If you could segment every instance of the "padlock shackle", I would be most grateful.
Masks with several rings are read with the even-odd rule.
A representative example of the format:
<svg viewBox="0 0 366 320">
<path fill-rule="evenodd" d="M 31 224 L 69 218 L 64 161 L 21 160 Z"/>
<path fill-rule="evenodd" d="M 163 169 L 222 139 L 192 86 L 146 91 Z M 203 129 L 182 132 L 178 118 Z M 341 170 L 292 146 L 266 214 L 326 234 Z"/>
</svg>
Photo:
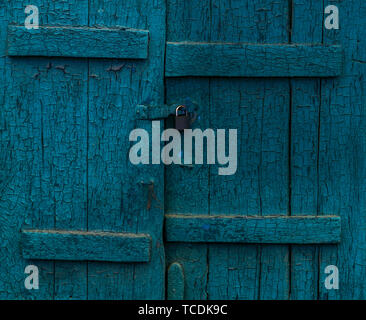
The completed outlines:
<svg viewBox="0 0 366 320">
<path fill-rule="evenodd" d="M 180 108 L 181 109 L 184 108 L 187 115 L 187 110 L 186 106 L 182 105 L 179 105 L 176 109 L 176 116 L 178 116 L 178 112 Z"/>
</svg>

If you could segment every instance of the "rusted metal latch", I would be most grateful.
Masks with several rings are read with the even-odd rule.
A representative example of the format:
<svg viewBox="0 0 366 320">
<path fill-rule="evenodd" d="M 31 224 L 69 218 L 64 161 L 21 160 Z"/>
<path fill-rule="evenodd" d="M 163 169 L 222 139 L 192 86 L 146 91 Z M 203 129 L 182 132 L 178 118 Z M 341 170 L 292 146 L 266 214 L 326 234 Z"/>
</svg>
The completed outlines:
<svg viewBox="0 0 366 320">
<path fill-rule="evenodd" d="M 143 105 L 137 105 L 135 111 L 137 121 L 138 120 L 156 120 L 168 118 L 170 116 L 176 116 L 176 112 L 180 107 L 184 107 L 189 111 L 189 115 L 191 119 L 191 124 L 195 121 L 199 112 L 199 108 L 198 104 L 191 101 L 189 99 L 183 104 L 161 105 L 156 106 L 141 104 Z"/>
</svg>

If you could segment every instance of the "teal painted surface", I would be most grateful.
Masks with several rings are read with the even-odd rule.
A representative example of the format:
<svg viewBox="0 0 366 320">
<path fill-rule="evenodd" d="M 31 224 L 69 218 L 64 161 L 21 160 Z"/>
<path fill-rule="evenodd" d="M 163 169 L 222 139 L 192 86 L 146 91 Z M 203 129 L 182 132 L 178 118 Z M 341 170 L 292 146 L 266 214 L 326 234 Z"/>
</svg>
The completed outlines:
<svg viewBox="0 0 366 320">
<path fill-rule="evenodd" d="M 166 240 L 172 242 L 207 242 L 240 243 L 278 243 L 301 244 L 324 243 L 339 243 L 341 234 L 341 223 L 339 217 L 321 216 L 302 216 L 287 217 L 281 216 L 277 217 L 233 216 L 198 216 L 166 215 L 165 226 L 165 230 Z"/>
<path fill-rule="evenodd" d="M 324 29 L 324 7 L 333 2 L 305 1 L 289 1 L 291 7 L 273 10 L 273 1 L 233 1 L 223 4 L 219 1 L 207 1 L 199 5 L 190 1 L 183 6 L 177 1 L 168 1 L 168 40 L 172 42 L 195 41 L 246 42 L 311 43 L 347 46 L 344 61 L 346 71 L 337 80 L 295 79 L 282 83 L 283 90 L 276 93 L 284 99 L 273 107 L 271 96 L 271 86 L 280 88 L 280 80 L 266 81 L 204 79 L 194 78 L 167 80 L 167 92 L 169 103 L 190 94 L 197 96 L 207 108 L 210 117 L 201 119 L 201 127 L 212 127 L 213 119 L 217 119 L 219 129 L 229 125 L 241 129 L 241 137 L 244 141 L 240 155 L 240 177 L 230 177 L 223 183 L 223 178 L 209 175 L 209 168 L 171 169 L 167 181 L 167 206 L 169 214 L 210 214 L 213 206 L 217 205 L 217 214 L 236 212 L 248 207 L 247 213 L 278 211 L 290 215 L 310 215 L 335 214 L 342 216 L 342 237 L 339 246 L 268 246 L 200 245 L 183 248 L 177 243 L 168 246 L 168 258 L 180 261 L 192 270 L 196 267 L 197 273 L 207 277 L 202 282 L 188 283 L 185 296 L 194 297 L 199 292 L 210 298 L 289 298 L 293 299 L 364 298 L 364 285 L 358 276 L 364 264 L 364 232 L 363 228 L 365 187 L 360 179 L 364 179 L 364 167 L 361 159 L 364 152 L 365 117 L 363 97 L 364 51 L 362 25 L 365 21 L 364 6 L 358 2 L 346 9 L 347 3 L 341 5 L 341 31 Z M 341 263 L 345 287 L 331 291 L 324 289 L 324 266 Z M 278 113 L 269 113 L 276 106 L 289 106 Z M 180 192 L 188 185 L 191 193 Z M 260 17 L 260 12 L 272 12 L 264 17 Z M 212 26 L 215 21 L 220 23 L 216 30 Z M 206 191 L 209 183 L 212 187 L 210 192 Z M 241 191 L 247 185 L 246 193 Z M 213 12 L 221 12 L 217 17 Z"/>
<path fill-rule="evenodd" d="M 243 215 L 288 215 L 288 183 L 288 154 L 287 150 L 289 117 L 288 113 L 289 97 L 287 79 L 264 79 L 260 81 L 253 79 L 213 79 L 211 85 L 211 108 L 213 115 L 211 122 L 215 128 L 224 128 L 239 127 L 238 135 L 242 137 L 239 148 L 240 169 L 233 180 L 229 177 L 218 176 L 211 170 L 210 179 L 210 200 L 211 214 L 226 214 L 239 213 Z M 266 245 L 255 247 L 239 245 L 235 248 L 227 244 L 226 248 L 213 246 L 209 256 L 212 263 L 209 288 L 212 298 L 261 299 L 286 299 L 288 292 L 288 245 Z M 247 9 L 248 2 L 237 1 L 231 5 L 223 1 L 213 3 L 214 16 L 211 34 L 211 41 L 263 43 L 287 43 L 288 32 L 289 2 L 263 1 L 251 3 Z M 229 284 L 227 292 L 222 287 L 221 273 Z M 219 186 L 223 184 L 233 192 L 227 192 Z M 235 101 L 236 109 L 234 113 L 229 107 Z M 248 257 L 242 257 L 244 251 L 248 251 Z M 235 285 L 238 277 L 240 285 Z M 270 18 L 265 12 L 271 12 Z M 225 264 L 220 263 L 225 260 Z"/>
<path fill-rule="evenodd" d="M 320 284 L 325 280 L 324 268 L 331 263 L 338 266 L 340 274 L 340 285 L 339 290 L 328 291 L 323 285 L 319 286 L 319 299 L 366 299 L 366 271 L 365 267 L 366 259 L 365 240 L 366 212 L 366 170 L 365 165 L 366 137 L 366 98 L 365 94 L 366 82 L 365 76 L 366 70 L 366 39 L 364 26 L 366 22 L 366 2 L 357 0 L 345 3 L 335 1 L 323 2 L 327 5 L 332 4 L 337 5 L 342 16 L 340 24 L 340 29 L 334 32 L 330 30 L 324 30 L 324 44 L 347 44 L 345 51 L 345 67 L 344 76 L 333 80 L 322 80 L 319 149 L 319 196 L 320 212 L 327 214 L 331 211 L 341 214 L 342 220 L 342 245 L 320 248 Z"/>
<path fill-rule="evenodd" d="M 181 42 L 168 42 L 166 54 L 166 67 L 165 76 L 170 77 L 199 76 L 224 77 L 329 77 L 341 75 L 343 61 L 342 48 L 338 46 L 300 45 L 282 45 L 276 44 L 272 45 L 219 43 Z"/>
<path fill-rule="evenodd" d="M 1 246 L 0 298 L 21 299 L 128 299 L 165 298 L 165 274 L 164 251 L 162 240 L 163 210 L 158 201 L 153 200 L 149 209 L 147 204 L 152 191 L 163 204 L 163 167 L 135 167 L 128 164 L 129 141 L 128 134 L 135 127 L 149 127 L 151 123 L 135 121 L 133 110 L 137 104 L 151 103 L 157 105 L 164 104 L 163 70 L 165 31 L 165 5 L 163 1 L 127 1 L 122 7 L 119 1 L 72 1 L 36 0 L 31 3 L 40 7 L 40 25 L 63 26 L 90 26 L 98 24 L 110 27 L 121 25 L 136 29 L 150 30 L 152 34 L 148 60 L 118 60 L 24 57 L 4 58 L 8 25 L 23 25 L 25 20 L 24 8 L 28 3 L 24 1 L 6 1 L 5 16 L 1 15 L 1 57 L 2 79 L 1 92 L 6 91 L 0 98 L 4 100 L 0 111 L 1 127 L 0 137 L 1 155 L 0 240 Z M 21 228 L 32 229 L 73 230 L 142 233 L 151 235 L 151 260 L 143 265 L 131 263 L 27 260 L 22 258 L 21 241 Z M 38 265 L 40 274 L 40 290 L 26 290 L 24 286 L 24 267 L 30 264 Z M 154 180 L 153 188 L 137 183 L 145 177 Z"/>
<path fill-rule="evenodd" d="M 144 30 L 136 30 L 125 28 L 85 27 L 53 27 L 41 26 L 37 29 L 28 30 L 23 26 L 9 26 L 7 39 L 8 53 L 9 56 L 38 56 L 61 57 L 100 58 L 146 59 L 148 55 L 148 31 Z"/>
<path fill-rule="evenodd" d="M 69 231 L 51 230 L 26 230 L 22 232 L 22 250 L 24 259 L 57 260 L 86 261 L 134 262 L 148 262 L 150 259 L 151 238 L 147 235 L 137 234 L 102 232 Z"/>
<path fill-rule="evenodd" d="M 208 196 L 209 184 L 208 178 L 209 170 L 208 165 L 198 165 L 190 167 L 183 167 L 174 165 L 165 167 L 165 214 L 209 214 Z M 209 41 L 210 5 L 210 0 L 194 1 L 184 1 L 174 0 L 167 2 L 167 41 L 177 42 L 184 41 Z M 207 253 L 209 249 L 209 244 L 166 243 L 167 266 L 175 262 L 180 263 L 186 275 L 184 297 L 186 299 L 206 299 L 210 298 L 207 290 L 209 270 Z M 185 102 L 187 97 L 194 101 L 205 110 L 199 117 L 196 122 L 192 124 L 192 128 L 199 128 L 204 129 L 209 127 L 209 121 L 212 113 L 210 109 L 209 79 L 195 78 L 167 78 L 166 83 L 166 104 L 173 104 L 181 101 Z M 175 125 L 171 121 L 170 126 Z"/>
<path fill-rule="evenodd" d="M 2 164 L 6 183 L 2 189 L 0 203 L 3 229 L 1 242 L 6 249 L 2 251 L 1 280 L 1 298 L 25 299 L 52 299 L 63 298 L 82 299 L 86 297 L 86 264 L 74 262 L 66 265 L 62 263 L 24 260 L 21 255 L 21 228 L 50 229 L 83 229 L 85 225 L 85 175 L 86 159 L 85 148 L 81 145 L 85 138 L 86 119 L 87 67 L 85 62 L 62 59 L 53 59 L 27 58 L 16 59 L 6 58 L 5 75 L 5 100 L 1 112 L 2 125 L 1 136 Z M 34 4 L 46 8 L 50 5 L 50 10 L 41 15 L 41 23 L 48 22 L 52 24 L 85 24 L 87 20 L 87 1 L 72 1 L 67 4 L 54 3 L 50 1 L 35 1 Z M 26 290 L 24 286 L 24 267 L 30 264 L 37 264 L 40 274 L 40 290 Z M 7 1 L 7 24 L 24 24 L 24 3 L 19 1 Z M 56 16 L 55 10 L 59 12 Z"/>
<path fill-rule="evenodd" d="M 169 267 L 167 273 L 168 273 L 167 278 L 167 299 L 170 300 L 183 300 L 184 298 L 184 272 L 182 266 L 178 263 L 172 263 Z"/>
<path fill-rule="evenodd" d="M 237 175 L 229 177 L 217 176 L 217 168 L 199 165 L 192 168 L 166 168 L 166 214 L 199 214 L 212 215 L 225 213 L 230 214 L 250 215 L 287 214 L 288 208 L 288 156 L 289 92 L 287 80 L 247 79 L 186 78 L 182 79 L 167 79 L 167 102 L 172 103 L 187 96 L 206 108 L 194 126 L 201 128 L 238 128 L 238 144 L 239 161 Z M 186 281 L 185 298 L 190 299 L 198 296 L 211 299 L 250 299 L 287 298 L 289 281 L 288 247 L 283 245 L 263 246 L 232 244 L 215 244 L 192 246 L 174 244 L 167 247 L 167 258 L 182 263 L 184 270 L 196 270 L 197 274 L 202 275 L 200 281 Z M 260 1 L 184 1 L 168 1 L 168 41 L 173 42 L 191 41 L 198 42 L 211 42 L 288 43 L 288 2 Z M 189 191 L 183 192 L 187 187 Z"/>
<path fill-rule="evenodd" d="M 333 1 L 215 0 L 121 1 L 91 0 L 67 1 L 35 0 L 31 3 L 40 7 L 40 24 L 70 31 L 79 26 L 88 33 L 97 25 L 112 29 L 118 26 L 149 31 L 149 46 L 147 56 L 145 44 L 133 59 L 114 59 L 121 49 L 103 38 L 105 47 L 113 49 L 113 54 L 106 59 L 88 59 L 109 53 L 100 46 L 87 50 L 79 45 L 65 51 L 61 48 L 40 53 L 63 52 L 61 57 L 32 57 L 30 50 L 25 57 L 7 57 L 8 25 L 24 25 L 26 0 L 5 0 L 0 7 L 0 258 L 0 299 L 164 299 L 169 291 L 169 272 L 165 278 L 165 269 L 176 262 L 184 272 L 184 277 L 178 276 L 184 298 L 193 299 L 366 299 L 365 267 L 366 173 L 364 161 L 366 149 L 365 85 L 366 45 L 365 39 L 366 7 L 364 1 Z M 236 176 L 218 176 L 216 167 L 204 165 L 186 166 L 131 166 L 128 161 L 128 133 L 135 127 L 150 129 L 152 119 L 164 117 L 171 109 L 164 107 L 193 100 L 200 108 L 193 128 L 238 128 L 239 167 Z M 261 244 L 163 242 L 164 213 L 170 215 L 215 216 L 220 215 L 302 217 L 340 216 L 341 238 L 338 245 Z M 22 257 L 22 229 L 67 230 L 141 234 L 151 234 L 151 261 L 144 263 L 126 263 L 30 260 Z M 313 55 L 307 61 L 320 64 L 319 68 L 296 59 L 279 58 L 280 64 L 273 65 L 274 56 L 263 65 L 267 73 L 245 73 L 230 66 L 236 43 L 254 46 L 279 44 L 284 48 L 295 45 L 322 48 L 342 48 L 342 64 L 333 62 L 341 56 Z M 229 43 L 233 46 L 209 71 L 194 73 L 190 70 L 197 62 L 191 56 L 186 74 L 169 66 L 164 80 L 165 42 Z M 324 25 L 324 6 L 336 4 L 340 11 L 340 30 L 325 30 Z M 31 263 L 40 268 L 40 290 L 24 289 L 24 268 Z M 337 265 L 340 272 L 340 290 L 327 290 L 324 285 L 326 265 Z M 142 117 L 135 116 L 138 105 L 163 109 L 150 110 Z M 296 73 L 277 69 L 282 65 L 296 66 Z M 84 59 L 64 57 L 78 51 Z M 333 79 L 318 79 L 325 75 L 340 75 Z M 260 78 L 238 78 L 233 75 L 255 76 Z M 192 76 L 170 78 L 172 74 Z M 169 118 L 162 125 L 173 126 Z"/>
<path fill-rule="evenodd" d="M 291 216 L 306 215 L 320 215 L 318 201 L 318 157 L 320 119 L 319 121 L 321 85 L 319 78 L 305 79 L 291 79 L 291 93 L 292 97 L 291 116 L 291 135 L 290 166 L 291 178 L 290 182 L 291 192 Z M 319 246 L 300 246 L 292 245 L 291 250 L 291 286 L 290 299 L 317 299 L 319 286 L 318 279 L 321 272 L 319 268 Z M 309 1 L 293 0 L 291 43 L 322 43 L 323 25 L 324 21 L 323 16 L 324 9 L 322 1 Z"/>
<path fill-rule="evenodd" d="M 135 128 L 143 128 L 151 133 L 151 121 L 135 120 L 135 106 L 147 104 L 159 106 L 164 104 L 164 55 L 165 33 L 165 0 L 134 0 L 120 1 L 90 0 L 89 24 L 110 27 L 118 25 L 136 29 L 149 30 L 149 52 L 147 60 L 89 60 L 89 112 L 88 147 L 88 229 L 117 232 L 146 233 L 152 237 L 151 254 L 151 262 L 144 264 L 128 264 L 88 263 L 88 299 L 163 299 L 165 295 L 165 260 L 162 230 L 164 215 L 164 166 L 133 166 L 128 159 L 129 150 L 132 145 L 128 140 L 130 131 Z M 165 126 L 162 121 L 161 128 Z"/>
</svg>

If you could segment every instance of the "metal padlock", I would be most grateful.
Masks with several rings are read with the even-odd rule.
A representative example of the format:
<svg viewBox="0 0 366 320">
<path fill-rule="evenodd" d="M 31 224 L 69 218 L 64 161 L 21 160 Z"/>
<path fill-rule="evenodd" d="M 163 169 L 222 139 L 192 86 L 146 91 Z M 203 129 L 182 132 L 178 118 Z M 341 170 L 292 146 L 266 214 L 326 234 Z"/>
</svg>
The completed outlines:
<svg viewBox="0 0 366 320">
<path fill-rule="evenodd" d="M 185 129 L 190 129 L 191 123 L 191 118 L 189 114 L 188 113 L 186 106 L 182 105 L 181 105 L 176 108 L 175 127 L 177 130 L 182 131 Z M 183 114 L 178 114 L 181 112 L 183 112 Z"/>
</svg>

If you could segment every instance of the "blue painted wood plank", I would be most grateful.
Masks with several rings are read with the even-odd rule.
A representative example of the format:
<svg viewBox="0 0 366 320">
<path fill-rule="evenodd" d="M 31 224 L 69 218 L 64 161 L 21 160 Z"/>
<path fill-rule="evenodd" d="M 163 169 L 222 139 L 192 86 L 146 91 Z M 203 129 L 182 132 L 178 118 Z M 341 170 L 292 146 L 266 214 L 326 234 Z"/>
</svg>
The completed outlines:
<svg viewBox="0 0 366 320">
<path fill-rule="evenodd" d="M 285 136 L 287 132 L 286 99 L 288 94 L 286 82 L 275 79 L 239 79 L 227 78 L 215 79 L 210 78 L 210 111 L 211 127 L 216 128 L 238 128 L 238 170 L 234 176 L 218 176 L 212 167 L 210 177 L 210 215 L 225 213 L 230 216 L 234 212 L 243 216 L 284 213 L 286 197 L 286 154 L 284 150 L 286 143 Z M 210 299 L 276 299 L 284 297 L 287 293 L 287 246 L 266 246 L 235 244 L 210 245 L 209 257 L 210 267 L 208 288 Z M 251 1 L 234 0 L 229 2 L 224 0 L 216 0 L 211 2 L 212 12 L 212 26 L 210 41 L 216 43 L 246 43 L 259 44 L 287 42 L 288 10 L 288 2 L 271 0 Z M 271 24 L 272 28 L 266 26 Z"/>
<path fill-rule="evenodd" d="M 260 212 L 260 201 L 258 167 L 260 161 L 261 145 L 261 133 L 263 96 L 266 79 L 210 79 L 210 127 L 214 128 L 237 129 L 238 139 L 238 159 L 237 172 L 232 176 L 217 176 L 218 165 L 210 168 L 210 189 L 209 193 L 210 213 L 215 214 L 224 213 L 228 215 L 235 213 L 245 216 Z M 260 262 L 259 247 L 255 245 L 230 243 L 226 245 L 220 244 L 211 244 L 209 252 L 210 269 L 209 280 L 209 292 L 211 299 L 258 299 L 258 289 Z M 226 16 L 227 5 L 223 5 L 221 9 L 215 16 L 218 25 L 223 24 L 223 19 L 234 19 L 235 24 L 241 22 L 239 30 L 248 30 L 248 26 L 253 23 L 252 19 L 256 19 L 256 14 L 252 11 L 248 14 L 254 17 L 250 20 L 237 18 L 235 9 L 230 10 L 230 17 Z M 229 40 L 240 39 L 240 35 L 235 32 L 231 32 L 230 24 L 226 24 L 225 39 Z M 245 10 L 243 3 L 235 2 L 240 6 L 237 10 Z"/>
<path fill-rule="evenodd" d="M 288 172 L 285 141 L 288 125 L 288 116 L 283 96 L 289 95 L 287 81 L 276 84 L 273 80 L 219 79 L 204 79 L 187 77 L 183 79 L 167 79 L 167 98 L 169 103 L 175 102 L 177 97 L 183 98 L 191 95 L 207 108 L 207 112 L 200 114 L 200 123 L 196 124 L 199 128 L 238 128 L 241 142 L 239 171 L 235 177 L 225 178 L 216 176 L 212 168 L 201 166 L 195 166 L 185 173 L 178 168 L 167 168 L 166 205 L 170 213 L 191 214 L 199 212 L 203 214 L 213 214 L 221 212 L 231 212 L 225 208 L 240 208 L 240 214 L 276 212 L 283 213 L 287 204 L 286 191 L 288 187 L 286 176 Z M 203 244 L 199 247 L 182 245 L 175 243 L 168 246 L 175 251 L 167 254 L 175 257 L 170 261 L 182 261 L 182 265 L 198 272 L 186 287 L 187 298 L 200 295 L 211 299 L 248 299 L 286 297 L 288 293 L 288 253 L 287 246 L 268 246 L 261 252 L 259 246 L 235 245 Z M 288 21 L 287 2 L 261 1 L 246 2 L 234 0 L 230 1 L 199 1 L 168 1 L 168 41 L 226 42 L 231 43 L 243 42 L 254 43 L 274 42 L 279 43 L 287 41 L 287 29 Z M 271 128 L 276 138 L 271 140 L 264 138 L 262 144 L 261 132 Z M 270 163 L 269 170 L 262 170 L 261 159 Z M 268 21 L 274 28 L 269 29 L 257 22 Z M 207 249 L 207 269 L 202 257 Z M 244 125 L 248 123 L 250 127 L 247 131 Z M 190 192 L 181 192 L 188 188 Z M 179 259 L 179 255 L 186 257 Z"/>
<path fill-rule="evenodd" d="M 289 128 L 290 116 L 289 112 L 290 100 L 290 91 L 288 79 L 265 79 L 264 83 L 257 83 L 261 91 L 256 103 L 261 111 L 261 123 L 257 132 L 259 136 L 259 158 L 257 163 L 257 171 L 253 171 L 252 176 L 258 175 L 258 187 L 259 207 L 258 214 L 263 216 L 282 215 L 289 215 L 289 170 L 288 166 L 289 158 L 288 152 L 289 144 Z M 259 254 L 258 299 L 264 300 L 271 299 L 288 299 L 290 288 L 289 245 L 261 245 L 259 249 Z M 290 1 L 282 1 L 266 0 L 264 1 L 256 1 L 253 5 L 258 15 L 251 28 L 256 31 L 258 42 L 266 44 L 271 43 L 289 43 L 289 18 L 291 14 Z M 246 40 L 252 44 L 253 39 Z M 273 27 L 268 28 L 269 24 Z M 258 81 L 254 78 L 253 82 Z"/>
<path fill-rule="evenodd" d="M 113 58 L 136 59 L 146 59 L 148 55 L 148 38 L 149 32 L 145 30 L 130 29 L 121 27 L 117 28 L 97 27 L 74 27 L 68 26 L 62 27 L 40 26 L 39 29 L 32 29 L 28 30 L 23 26 L 11 26 L 8 27 L 8 56 L 36 56 L 94 58 Z"/>
<path fill-rule="evenodd" d="M 300 79 L 291 79 L 291 118 L 290 157 L 290 190 L 291 216 L 303 215 L 318 216 L 318 154 L 320 101 L 321 85 L 320 79 Z M 292 245 L 291 250 L 291 283 L 290 300 L 318 299 L 318 283 L 319 272 L 318 267 L 319 253 L 318 246 L 306 246 Z M 314 0 L 305 1 L 301 0 L 292 0 L 292 22 L 291 43 L 322 43 L 323 14 L 324 10 L 322 1 Z"/>
<path fill-rule="evenodd" d="M 33 60 L 36 64 L 34 68 L 42 70 L 38 80 L 39 85 L 32 101 L 35 107 L 39 109 L 41 126 L 41 162 L 36 165 L 41 165 L 42 186 L 40 191 L 42 196 L 40 204 L 41 209 L 38 215 L 47 216 L 50 221 L 50 225 L 35 225 L 30 228 L 35 229 L 86 230 L 87 212 L 85 204 L 87 199 L 86 184 L 87 160 L 87 96 L 88 66 L 86 60 L 54 58 L 50 60 L 46 58 L 26 58 L 11 59 L 14 63 L 21 61 L 26 64 Z M 86 299 L 86 292 L 87 268 L 86 263 L 57 261 L 54 265 L 54 275 L 55 281 L 54 299 Z M 54 93 L 48 95 L 48 90 Z"/>
<path fill-rule="evenodd" d="M 358 299 L 362 300 L 366 299 L 366 252 L 365 248 L 366 244 L 365 230 L 366 222 L 366 172 L 365 167 L 366 145 L 366 45 L 366 2 L 362 0 L 355 0 L 348 3 L 331 0 L 324 2 L 324 6 L 335 5 L 339 8 L 340 22 L 340 29 L 324 30 L 324 44 L 338 44 L 344 46 L 345 56 L 344 76 L 336 79 L 322 79 L 319 151 L 319 209 L 324 215 L 332 212 L 341 216 L 342 220 L 342 236 L 341 245 L 320 247 L 320 256 L 319 299 Z M 323 272 L 328 265 L 334 265 L 338 267 L 339 273 L 339 290 L 325 288 L 325 278 L 330 275 Z"/>
<path fill-rule="evenodd" d="M 39 213 L 32 218 L 42 220 L 43 215 L 47 217 L 48 224 L 35 224 L 30 226 L 24 225 L 25 229 L 38 229 L 86 230 L 87 213 L 86 202 L 87 198 L 86 185 L 87 157 L 87 99 L 88 77 L 88 64 L 86 60 L 75 59 L 19 57 L 11 60 L 13 64 L 19 61 L 28 65 L 31 60 L 35 62 L 33 69 L 41 71 L 38 79 L 39 85 L 34 94 L 34 108 L 40 112 L 41 132 L 40 140 L 42 144 L 40 161 L 41 172 L 40 176 L 41 194 L 40 208 Z M 47 275 L 53 282 L 54 288 L 53 295 L 49 298 L 58 299 L 82 300 L 87 298 L 87 266 L 86 262 L 70 261 L 50 261 L 54 268 L 54 274 Z M 32 3 L 39 6 L 40 12 L 40 25 L 60 25 L 68 28 L 74 25 L 86 25 L 88 20 L 88 0 L 76 0 L 70 1 L 66 4 L 56 3 L 51 0 L 44 0 L 40 3 Z M 24 9 L 19 11 L 21 20 L 15 21 L 15 25 L 22 25 L 24 21 Z M 31 89 L 33 84 L 28 79 L 28 84 Z M 38 265 L 40 261 L 36 260 L 34 264 Z M 40 192 L 35 189 L 34 193 Z"/>
<path fill-rule="evenodd" d="M 122 25 L 137 29 L 149 30 L 149 58 L 142 60 L 126 61 L 101 59 L 89 61 L 88 154 L 88 229 L 118 232 L 147 233 L 152 237 L 150 262 L 141 264 L 92 262 L 88 262 L 88 299 L 163 299 L 165 295 L 165 260 L 162 230 L 164 215 L 164 166 L 135 166 L 129 162 L 129 152 L 131 145 L 129 134 L 134 128 L 142 128 L 151 133 L 151 121 L 141 120 L 136 121 L 135 107 L 142 104 L 157 105 L 164 105 L 164 60 L 166 19 L 165 1 L 135 0 L 122 1 L 118 0 L 90 0 L 89 25 L 103 25 L 109 27 Z M 163 121 L 160 128 L 164 128 Z M 140 181 L 147 181 L 142 185 Z"/>
<path fill-rule="evenodd" d="M 166 215 L 165 233 L 167 241 L 174 242 L 213 242 L 236 243 L 266 243 L 271 244 L 275 243 L 282 244 L 294 243 L 301 244 L 324 243 L 336 243 L 340 241 L 341 230 L 340 225 L 340 218 L 335 216 L 298 216 L 294 217 L 282 216 L 268 216 L 264 217 L 260 216 L 234 216 L 230 215 L 224 216 L 196 216 Z"/>
<path fill-rule="evenodd" d="M 20 248 L 21 228 L 46 229 L 82 229 L 86 227 L 86 144 L 86 99 L 88 74 L 87 61 L 28 57 L 6 58 L 6 90 L 5 103 L 1 109 L 4 128 L 0 138 L 4 157 L 1 161 L 4 168 L 13 168 L 6 171 L 7 182 L 2 189 L 0 200 L 2 222 L 5 232 L 0 232 L 3 236 L 0 242 L 7 245 L 6 262 L 2 258 L 1 274 L 5 275 L 0 281 L 0 292 L 6 292 L 8 298 L 25 299 L 86 299 L 87 263 L 29 260 L 22 257 Z M 42 8 L 48 8 L 40 14 L 40 22 L 55 25 L 85 25 L 88 20 L 88 0 L 67 1 L 63 3 L 50 0 L 37 0 L 34 4 Z M 27 290 L 24 286 L 24 267 L 31 264 L 35 265 L 39 268 L 40 280 L 39 290 Z M 8 0 L 7 26 L 24 24 L 24 5 Z"/>
<path fill-rule="evenodd" d="M 167 42 L 166 67 L 165 76 L 170 77 L 199 76 L 224 77 L 330 77 L 339 76 L 342 71 L 342 64 L 343 58 L 341 46 L 306 45 L 296 44 L 256 44 L 208 43 L 186 42 Z"/>
<path fill-rule="evenodd" d="M 173 165 L 165 167 L 165 213 L 196 214 L 209 214 L 209 165 L 185 166 Z M 203 0 L 199 1 L 191 0 L 168 0 L 167 5 L 167 41 L 208 41 L 211 32 L 210 25 L 211 18 L 209 9 L 211 0 Z M 179 262 L 186 273 L 184 299 L 209 299 L 209 293 L 208 283 L 209 277 L 209 245 L 204 243 L 191 245 L 186 243 L 166 243 L 167 268 L 172 262 Z M 197 128 L 204 129 L 210 127 L 210 114 L 209 110 L 210 100 L 210 84 L 208 79 L 194 78 L 166 78 L 166 99 L 168 104 L 185 103 L 187 99 L 195 102 L 206 111 L 199 114 L 198 118 L 192 125 L 193 129 Z M 174 127 L 174 122 L 167 120 L 167 126 Z"/>
<path fill-rule="evenodd" d="M 148 262 L 150 259 L 150 253 L 151 239 L 149 235 L 141 234 L 117 233 L 108 232 L 76 231 L 46 230 L 24 230 L 22 233 L 22 247 L 23 257 L 27 259 L 54 260 L 85 261 L 135 262 Z"/>
<path fill-rule="evenodd" d="M 184 214 L 208 214 L 209 172 L 209 165 L 182 166 L 173 164 L 165 167 L 165 213 L 171 213 L 178 212 Z M 166 244 L 167 266 L 171 263 L 177 261 L 180 263 L 186 272 L 185 299 L 207 299 L 208 253 L 208 249 L 206 244 L 202 244 L 193 246 L 181 243 L 182 244 Z M 190 78 L 190 79 L 167 79 L 167 102 L 172 104 L 176 102 L 186 103 L 187 97 L 196 102 L 202 109 L 200 110 L 206 110 L 209 100 L 209 85 L 207 80 Z M 199 128 L 203 129 L 209 126 L 209 117 L 200 112 L 198 119 L 192 125 L 192 129 Z M 190 12 L 189 6 L 183 9 L 183 3 L 179 2 L 177 9 L 180 15 L 184 15 Z M 184 27 L 180 25 L 170 30 L 174 36 L 181 36 L 182 32 L 174 32 Z M 204 8 L 205 2 L 196 2 L 191 9 Z M 167 127 L 174 127 L 174 120 L 169 118 L 167 122 Z M 200 31 L 205 33 L 205 29 Z"/>
</svg>

